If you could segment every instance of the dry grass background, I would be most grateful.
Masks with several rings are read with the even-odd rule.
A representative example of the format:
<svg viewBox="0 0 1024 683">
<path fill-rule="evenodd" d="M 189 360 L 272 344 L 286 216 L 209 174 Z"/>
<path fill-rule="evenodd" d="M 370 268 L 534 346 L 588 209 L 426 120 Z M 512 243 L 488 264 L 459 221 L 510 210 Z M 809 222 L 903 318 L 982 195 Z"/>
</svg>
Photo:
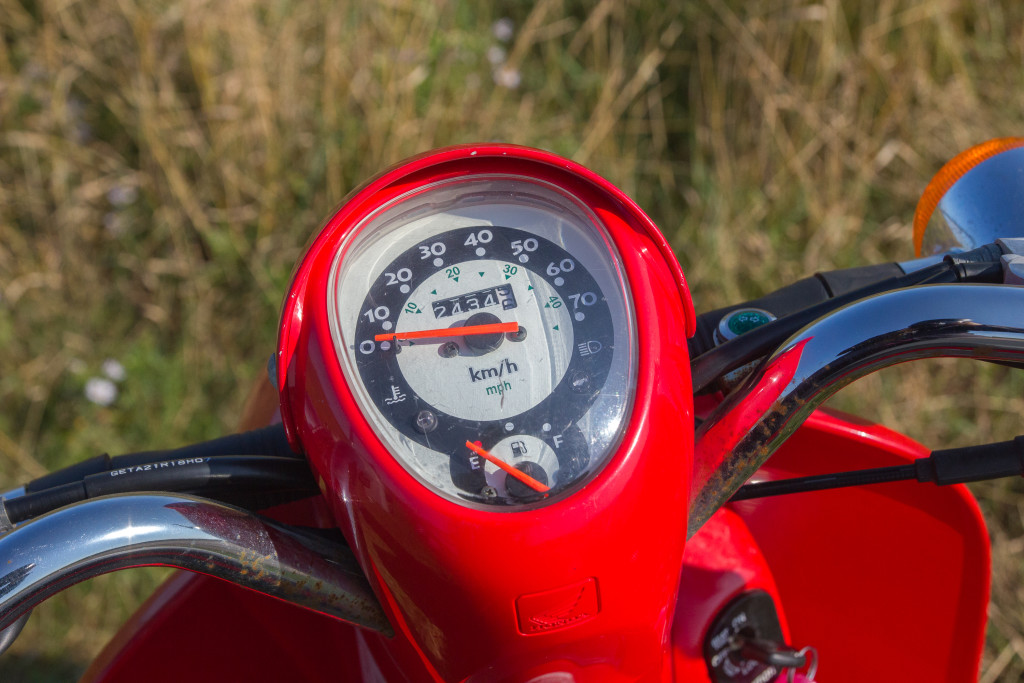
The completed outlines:
<svg viewBox="0 0 1024 683">
<path fill-rule="evenodd" d="M 504 2 L 380 2 L 153 0 L 0 0 L 0 485 L 10 485 L 91 454 L 167 446 L 212 437 L 233 428 L 247 388 L 273 349 L 278 306 L 301 247 L 328 212 L 353 187 L 395 161 L 432 147 L 468 141 L 499 140 L 542 147 L 584 162 L 634 196 L 670 237 L 702 310 L 755 295 L 817 270 L 910 257 L 910 219 L 918 193 L 942 162 L 972 143 L 1024 131 L 1024 6 L 1019 1 L 879 0 L 806 2 L 706 0 L 673 4 L 639 0 Z M 1004 369 L 953 362 L 888 370 L 845 391 L 836 401 L 940 448 L 1021 434 L 1022 380 Z M 65 680 L 77 673 L 163 574 L 138 570 L 103 577 L 44 604 L 0 669 L 4 679 Z M 984 680 L 1020 680 L 1024 673 L 1024 498 L 1018 481 L 977 487 L 991 524 L 996 565 Z M 83 388 L 110 357 L 127 371 L 112 406 L 87 402 Z M 506 43 L 492 29 L 499 18 L 510 18 L 514 31 Z"/>
</svg>

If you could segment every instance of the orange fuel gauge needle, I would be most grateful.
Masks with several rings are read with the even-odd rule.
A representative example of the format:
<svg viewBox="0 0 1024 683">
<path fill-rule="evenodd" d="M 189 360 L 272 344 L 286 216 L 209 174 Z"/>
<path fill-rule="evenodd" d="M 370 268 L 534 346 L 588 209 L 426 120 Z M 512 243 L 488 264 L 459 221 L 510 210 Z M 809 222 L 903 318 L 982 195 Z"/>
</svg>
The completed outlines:
<svg viewBox="0 0 1024 683">
<path fill-rule="evenodd" d="M 545 493 L 549 491 L 549 487 L 522 471 L 510 465 L 487 451 L 480 446 L 467 440 L 466 445 L 470 450 L 484 458 L 535 491 Z"/>
<path fill-rule="evenodd" d="M 428 338 L 441 338 L 473 335 L 496 334 L 519 331 L 519 324 L 515 322 L 509 322 L 457 327 L 379 334 L 374 337 L 374 341 L 397 341 Z"/>
</svg>

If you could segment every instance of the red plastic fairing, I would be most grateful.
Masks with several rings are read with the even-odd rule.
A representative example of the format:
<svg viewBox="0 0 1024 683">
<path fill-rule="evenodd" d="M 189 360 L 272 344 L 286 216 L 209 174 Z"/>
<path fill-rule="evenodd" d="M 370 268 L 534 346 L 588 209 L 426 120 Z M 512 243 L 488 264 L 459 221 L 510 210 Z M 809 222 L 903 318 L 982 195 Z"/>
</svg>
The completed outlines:
<svg viewBox="0 0 1024 683">
<path fill-rule="evenodd" d="M 983 645 L 990 577 L 990 556 L 987 532 L 976 502 L 966 487 L 900 482 L 744 501 L 731 506 L 747 523 L 773 572 L 796 646 L 814 645 L 820 653 L 820 679 L 832 683 L 847 681 L 977 681 Z M 763 480 L 905 464 L 928 454 L 921 445 L 888 429 L 820 409 L 788 440 L 755 478 Z"/>
<path fill-rule="evenodd" d="M 789 636 L 787 623 L 771 571 L 743 519 L 728 509 L 721 509 L 689 541 L 686 549 L 673 625 L 674 681 L 710 681 L 707 662 L 704 658 L 703 647 L 709 626 L 728 603 L 742 593 L 758 589 L 766 591 L 773 599 L 779 614 L 784 636 Z"/>
<path fill-rule="evenodd" d="M 693 419 L 686 337 L 692 326 L 692 309 L 681 273 L 653 224 L 617 189 L 578 165 L 547 153 L 508 145 L 453 148 L 414 160 L 370 183 L 333 216 L 301 265 L 286 304 L 278 354 L 284 421 L 292 438 L 300 441 L 324 487 L 338 521 L 387 610 L 398 635 L 390 640 L 367 636 L 369 648 L 381 662 L 392 660 L 415 680 L 527 680 L 547 673 L 573 672 L 577 680 L 668 680 L 670 676 L 670 621 L 684 545 L 693 441 Z M 440 497 L 413 478 L 382 445 L 360 413 L 340 370 L 328 324 L 326 296 L 329 267 L 344 237 L 370 209 L 421 184 L 478 173 L 504 173 L 537 177 L 571 192 L 593 210 L 616 245 L 634 297 L 639 355 L 635 404 L 623 442 L 601 472 L 582 489 L 556 503 L 515 513 L 466 508 Z M 522 597 L 587 584 L 593 578 L 598 613 L 582 620 L 555 618 L 543 633 L 522 634 L 516 604 Z"/>
<path fill-rule="evenodd" d="M 357 630 L 330 618 L 206 576 L 180 572 L 163 585 L 117 634 L 83 676 L 82 683 L 166 683 L 193 681 L 306 681 L 313 683 L 344 680 L 362 680 Z"/>
<path fill-rule="evenodd" d="M 716 513 L 686 547 L 672 626 L 674 681 L 708 681 L 708 673 L 700 649 L 710 621 L 739 593 L 760 587 L 774 597 L 790 644 L 814 646 L 821 652 L 821 681 L 975 681 L 981 656 L 989 582 L 988 539 L 976 504 L 965 488 L 906 483 L 785 496 L 734 504 Z M 409 680 L 394 659 L 388 640 L 205 576 L 179 574 L 161 589 L 108 646 L 86 676 L 85 681 L 276 680 Z M 920 445 L 882 427 L 818 410 L 758 474 L 760 480 L 906 463 L 926 453 Z M 556 667 L 580 679 L 615 680 L 622 677 L 614 669 L 561 660 Z M 550 670 L 539 665 L 521 671 L 523 681 Z"/>
</svg>

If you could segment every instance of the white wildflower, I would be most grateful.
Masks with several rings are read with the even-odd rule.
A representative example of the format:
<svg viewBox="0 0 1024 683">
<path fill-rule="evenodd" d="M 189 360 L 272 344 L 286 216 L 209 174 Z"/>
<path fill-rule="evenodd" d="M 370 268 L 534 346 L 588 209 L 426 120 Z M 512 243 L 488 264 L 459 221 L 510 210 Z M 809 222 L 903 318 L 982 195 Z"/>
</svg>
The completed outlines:
<svg viewBox="0 0 1024 683">
<path fill-rule="evenodd" d="M 98 377 L 93 377 L 86 381 L 84 393 L 87 400 L 97 405 L 105 407 L 110 406 L 116 399 L 118 395 L 118 390 L 115 384 L 109 379 Z"/>
<path fill-rule="evenodd" d="M 517 69 L 506 66 L 502 66 L 494 71 L 494 80 L 496 84 L 502 87 L 510 89 L 514 89 L 518 88 L 521 82 L 521 74 Z"/>
<path fill-rule="evenodd" d="M 514 22 L 509 18 L 505 17 L 498 20 L 492 25 L 492 31 L 495 38 L 502 42 L 509 42 L 512 38 L 514 34 Z"/>
<path fill-rule="evenodd" d="M 110 379 L 116 382 L 120 382 L 124 380 L 126 376 L 126 372 L 124 367 L 120 362 L 115 359 L 106 359 L 101 366 L 103 373 Z"/>
<path fill-rule="evenodd" d="M 126 221 L 118 214 L 114 212 L 107 212 L 103 218 L 103 224 L 106 231 L 113 237 L 122 237 L 126 232 Z"/>
<path fill-rule="evenodd" d="M 135 202 L 138 196 L 138 189 L 132 185 L 116 185 L 108 191 L 107 196 L 108 201 L 114 206 L 121 207 L 129 205 Z"/>
<path fill-rule="evenodd" d="M 487 58 L 490 63 L 495 66 L 502 64 L 506 58 L 506 51 L 501 46 L 493 45 L 487 50 Z"/>
</svg>

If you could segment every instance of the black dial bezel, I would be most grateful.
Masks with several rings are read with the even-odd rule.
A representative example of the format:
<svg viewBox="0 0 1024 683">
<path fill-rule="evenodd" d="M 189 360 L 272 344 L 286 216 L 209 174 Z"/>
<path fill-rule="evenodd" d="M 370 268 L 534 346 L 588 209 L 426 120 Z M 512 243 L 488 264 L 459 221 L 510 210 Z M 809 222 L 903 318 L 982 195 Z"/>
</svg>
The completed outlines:
<svg viewBox="0 0 1024 683">
<path fill-rule="evenodd" d="M 495 420 L 472 420 L 449 415 L 416 394 L 404 377 L 398 362 L 401 346 L 393 343 L 386 351 L 377 343 L 372 354 L 357 353 L 356 368 L 370 399 L 398 432 L 427 448 L 450 456 L 453 485 L 479 502 L 499 502 L 481 495 L 476 471 L 471 469 L 466 441 L 479 441 L 486 450 L 512 434 L 528 434 L 545 440 L 558 436 L 573 443 L 573 447 L 556 449 L 561 467 L 574 463 L 558 480 L 559 489 L 573 482 L 565 476 L 575 469 L 577 475 L 586 469 L 579 462 L 586 453 L 586 440 L 574 436 L 580 431 L 574 425 L 587 413 L 606 382 L 615 350 L 614 327 L 606 297 L 589 271 L 581 265 L 554 277 L 536 266 L 574 258 L 565 249 L 536 234 L 510 227 L 475 225 L 435 234 L 405 250 L 381 271 L 364 299 L 362 311 L 384 306 L 390 311 L 401 311 L 420 285 L 437 272 L 465 262 L 482 260 L 467 238 L 485 228 L 493 234 L 486 257 L 500 266 L 508 264 L 528 272 L 530 278 L 543 279 L 562 298 L 562 305 L 571 305 L 566 297 L 569 292 L 597 292 L 597 301 L 586 308 L 586 317 L 580 321 L 570 316 L 574 339 L 600 343 L 602 354 L 584 354 L 575 346 L 563 378 L 548 396 L 525 412 Z M 356 326 L 355 345 L 362 344 L 387 331 L 382 321 L 361 316 Z M 520 263 L 511 244 L 534 239 L 537 244 L 528 264 Z M 384 273 L 396 273 L 405 268 L 412 272 L 406 294 L 397 286 L 389 286 Z M 421 257 L 421 250 L 442 241 L 446 248 L 442 266 Z M 417 417 L 425 409 L 437 417 L 437 425 L 426 433 L 417 427 Z M 411 399 L 388 405 L 394 387 Z M 446 317 L 437 322 L 450 325 L 455 318 Z M 513 431 L 505 428 L 506 423 L 514 424 Z"/>
</svg>

